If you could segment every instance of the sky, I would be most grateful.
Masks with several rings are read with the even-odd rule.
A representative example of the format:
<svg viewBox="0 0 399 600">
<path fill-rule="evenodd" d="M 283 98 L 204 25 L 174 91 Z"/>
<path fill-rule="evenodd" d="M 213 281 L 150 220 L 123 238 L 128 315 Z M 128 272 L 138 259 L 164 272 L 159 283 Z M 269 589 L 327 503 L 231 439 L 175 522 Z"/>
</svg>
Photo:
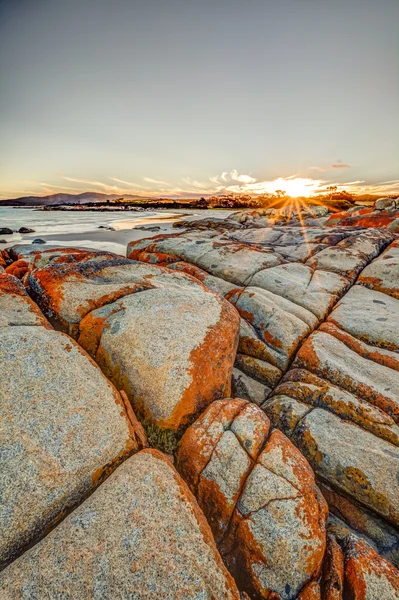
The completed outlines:
<svg viewBox="0 0 399 600">
<path fill-rule="evenodd" d="M 282 189 L 291 195 L 310 195 L 330 185 L 358 193 L 367 191 L 382 194 L 399 190 L 399 1 L 395 0 L 39 0 L 0 0 L 0 199 L 63 192 L 77 193 L 89 190 L 108 193 L 178 197 L 229 192 L 256 194 Z"/>
</svg>

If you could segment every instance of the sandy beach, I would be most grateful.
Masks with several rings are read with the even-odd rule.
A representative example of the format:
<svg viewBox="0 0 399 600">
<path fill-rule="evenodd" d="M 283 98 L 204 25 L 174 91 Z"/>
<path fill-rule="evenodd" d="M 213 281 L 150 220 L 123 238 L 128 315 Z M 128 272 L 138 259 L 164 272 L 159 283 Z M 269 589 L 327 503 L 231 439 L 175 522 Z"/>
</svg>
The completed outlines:
<svg viewBox="0 0 399 600">
<path fill-rule="evenodd" d="M 100 250 L 105 250 L 125 255 L 128 242 L 160 234 L 166 234 L 181 230 L 173 227 L 174 222 L 184 219 L 199 219 L 205 216 L 210 217 L 223 218 L 232 211 L 226 210 L 177 210 L 172 212 L 167 210 L 147 211 L 141 211 L 122 214 L 118 211 L 106 212 L 89 211 L 75 212 L 53 211 L 49 212 L 29 209 L 1 208 L 0 213 L 0 227 L 7 227 L 14 230 L 13 235 L 0 235 L 0 239 L 6 242 L 0 244 L 0 250 L 16 244 L 29 244 L 39 238 L 52 245 L 85 247 Z M 20 227 L 33 228 L 34 232 L 26 234 L 17 233 Z"/>
</svg>

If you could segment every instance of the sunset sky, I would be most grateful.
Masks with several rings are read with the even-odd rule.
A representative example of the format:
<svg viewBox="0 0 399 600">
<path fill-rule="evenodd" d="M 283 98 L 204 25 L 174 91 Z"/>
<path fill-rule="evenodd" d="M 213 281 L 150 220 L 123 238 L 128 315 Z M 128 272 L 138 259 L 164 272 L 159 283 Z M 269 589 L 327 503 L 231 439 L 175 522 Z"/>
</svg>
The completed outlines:
<svg viewBox="0 0 399 600">
<path fill-rule="evenodd" d="M 309 195 L 332 184 L 357 192 L 369 191 L 382 194 L 399 190 L 399 0 L 0 0 L 0 198 L 93 190 L 106 193 L 179 196 L 228 192 L 261 193 L 282 189 L 291 195 Z"/>
</svg>

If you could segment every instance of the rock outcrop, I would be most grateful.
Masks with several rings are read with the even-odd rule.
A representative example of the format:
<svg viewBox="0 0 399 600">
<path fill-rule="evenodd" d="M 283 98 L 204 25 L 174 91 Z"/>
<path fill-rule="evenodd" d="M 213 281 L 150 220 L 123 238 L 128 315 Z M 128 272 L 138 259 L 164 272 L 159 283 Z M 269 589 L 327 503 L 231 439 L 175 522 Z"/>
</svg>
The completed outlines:
<svg viewBox="0 0 399 600">
<path fill-rule="evenodd" d="M 209 522 L 223 557 L 241 590 L 247 592 L 251 598 L 269 598 L 274 592 L 283 600 L 293 600 L 310 581 L 318 577 L 325 549 L 325 528 L 326 504 L 315 483 L 313 472 L 306 461 L 285 435 L 276 429 L 271 432 L 269 420 L 261 409 L 251 403 L 238 399 L 215 401 L 205 412 L 184 434 L 177 455 L 177 467 L 195 495 Z"/>
<path fill-rule="evenodd" d="M 398 565 L 399 538 L 397 509 L 399 462 L 399 361 L 397 329 L 399 318 L 399 298 L 398 241 L 388 229 L 340 226 L 294 227 L 290 226 L 262 227 L 259 221 L 255 225 L 241 223 L 236 230 L 193 231 L 132 242 L 127 250 L 130 257 L 145 262 L 157 262 L 169 268 L 182 270 L 213 286 L 215 279 L 220 293 L 237 308 L 241 318 L 239 344 L 232 381 L 234 393 L 262 407 L 276 427 L 285 433 L 309 461 L 315 471 L 318 483 L 328 496 L 331 511 L 356 531 L 385 557 Z"/>
<path fill-rule="evenodd" d="M 119 394 L 84 351 L 69 336 L 53 330 L 39 310 L 27 296 L 18 280 L 7 274 L 0 275 L 0 357 L 1 371 L 0 404 L 2 425 L 1 438 L 3 463 L 1 471 L 1 482 L 3 507 L 0 517 L 0 564 L 4 565 L 41 537 L 60 519 L 98 485 L 100 481 L 124 459 L 139 448 L 128 410 Z"/>
<path fill-rule="evenodd" d="M 177 436 L 209 403 L 230 394 L 231 376 L 238 341 L 239 317 L 233 306 L 190 275 L 147 264 L 142 264 L 108 253 L 98 253 L 77 249 L 38 248 L 15 247 L 9 252 L 17 259 L 10 269 L 22 261 L 29 263 L 29 276 L 25 275 L 24 280 L 32 296 L 55 327 L 71 335 L 94 359 L 117 388 L 126 392 L 135 410 L 144 421 L 154 444 L 169 450 L 175 445 Z"/>
<path fill-rule="evenodd" d="M 226 570 L 218 553 L 208 525 L 193 496 L 173 467 L 158 451 L 144 450 L 128 459 L 86 500 L 45 538 L 8 567 L 0 575 L 0 597 L 14 600 L 26 598 L 125 598 L 151 599 L 160 598 L 186 599 L 191 598 L 239 600 L 239 594 L 232 578 Z"/>
<path fill-rule="evenodd" d="M 223 219 L 186 222 L 184 232 L 131 242 L 127 258 L 107 252 L 35 244 L 14 247 L 0 253 L 0 389 L 4 467 L 0 474 L 5 510 L 1 510 L 0 598 L 72 597 L 81 598 L 223 598 L 277 600 L 386 600 L 399 597 L 399 391 L 399 242 L 396 230 L 397 200 L 381 198 L 374 207 L 354 207 L 330 217 L 326 208 L 244 211 Z M 157 450 L 141 450 L 149 445 L 168 451 L 171 463 Z"/>
</svg>

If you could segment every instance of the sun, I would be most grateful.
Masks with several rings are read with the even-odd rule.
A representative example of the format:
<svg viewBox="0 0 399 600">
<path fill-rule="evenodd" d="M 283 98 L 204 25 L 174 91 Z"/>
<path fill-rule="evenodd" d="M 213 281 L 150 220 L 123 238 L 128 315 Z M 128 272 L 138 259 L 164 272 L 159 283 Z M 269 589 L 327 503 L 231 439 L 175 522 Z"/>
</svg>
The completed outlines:
<svg viewBox="0 0 399 600">
<path fill-rule="evenodd" d="M 280 190 L 284 191 L 289 196 L 294 198 L 301 197 L 309 197 L 317 191 L 319 190 L 321 181 L 308 178 L 294 177 L 296 178 L 278 178 L 272 182 L 273 188 L 273 192 Z"/>
</svg>

